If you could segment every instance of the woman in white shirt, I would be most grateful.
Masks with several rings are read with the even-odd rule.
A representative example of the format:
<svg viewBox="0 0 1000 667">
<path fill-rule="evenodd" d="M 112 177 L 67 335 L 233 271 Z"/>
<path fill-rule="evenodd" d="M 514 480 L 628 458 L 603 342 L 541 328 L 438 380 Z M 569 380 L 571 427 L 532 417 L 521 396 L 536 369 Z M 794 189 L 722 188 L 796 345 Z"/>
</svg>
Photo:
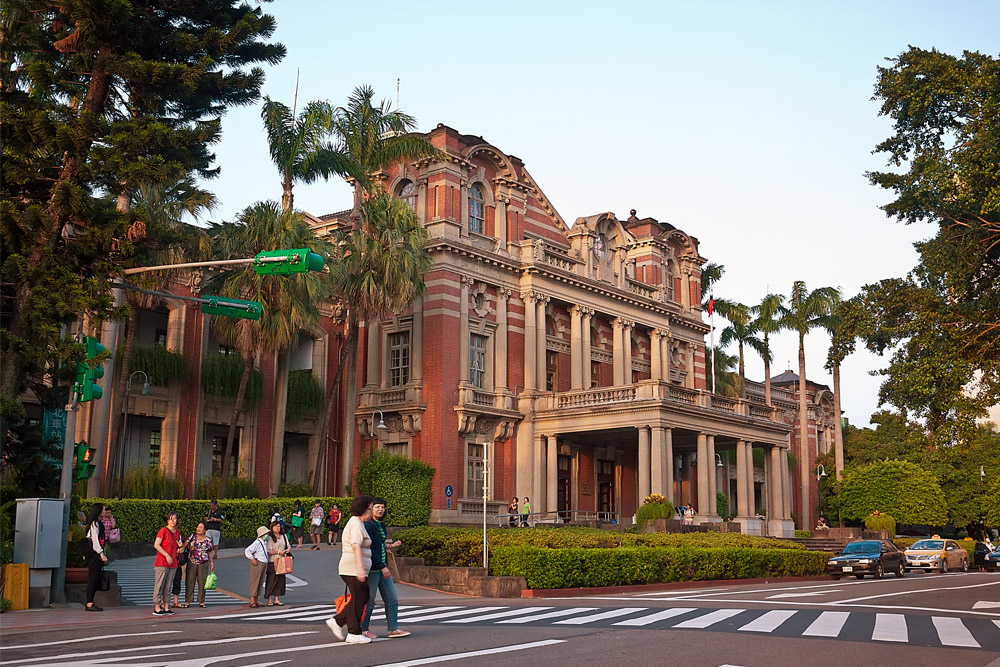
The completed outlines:
<svg viewBox="0 0 1000 667">
<path fill-rule="evenodd" d="M 344 528 L 342 540 L 342 554 L 339 566 L 339 574 L 344 581 L 350 594 L 350 601 L 339 613 L 325 622 L 337 638 L 353 644 L 371 643 L 371 639 L 362 634 L 361 621 L 369 596 L 369 591 L 366 578 L 372 564 L 371 541 L 363 524 L 371 517 L 374 498 L 368 495 L 361 495 L 351 502 L 350 509 L 352 516 Z"/>
<path fill-rule="evenodd" d="M 258 600 L 261 588 L 264 582 L 268 563 L 268 551 L 264 540 L 269 532 L 267 527 L 262 526 L 257 529 L 257 538 L 245 550 L 245 556 L 250 562 L 250 608 L 256 608 L 260 606 Z"/>
<path fill-rule="evenodd" d="M 88 568 L 88 578 L 86 590 L 86 611 L 104 611 L 94 603 L 94 598 L 103 567 L 108 561 L 104 548 L 106 541 L 104 526 L 101 520 L 105 507 L 102 503 L 94 503 L 86 522 L 86 536 L 90 549 L 84 549 L 84 561 Z"/>
</svg>

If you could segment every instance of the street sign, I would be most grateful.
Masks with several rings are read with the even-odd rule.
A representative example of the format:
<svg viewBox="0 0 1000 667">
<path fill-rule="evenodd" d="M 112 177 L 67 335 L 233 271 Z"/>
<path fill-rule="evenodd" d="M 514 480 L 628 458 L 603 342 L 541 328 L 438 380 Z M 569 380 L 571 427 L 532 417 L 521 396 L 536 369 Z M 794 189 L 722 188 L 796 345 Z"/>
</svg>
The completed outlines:
<svg viewBox="0 0 1000 667">
<path fill-rule="evenodd" d="M 451 485 L 447 485 L 445 489 L 445 493 L 446 497 L 451 498 L 453 495 L 453 488 Z"/>
<path fill-rule="evenodd" d="M 45 408 L 43 415 L 43 437 L 46 442 L 50 442 L 55 440 L 61 443 L 65 440 L 66 420 L 66 410 L 61 408 Z"/>
</svg>

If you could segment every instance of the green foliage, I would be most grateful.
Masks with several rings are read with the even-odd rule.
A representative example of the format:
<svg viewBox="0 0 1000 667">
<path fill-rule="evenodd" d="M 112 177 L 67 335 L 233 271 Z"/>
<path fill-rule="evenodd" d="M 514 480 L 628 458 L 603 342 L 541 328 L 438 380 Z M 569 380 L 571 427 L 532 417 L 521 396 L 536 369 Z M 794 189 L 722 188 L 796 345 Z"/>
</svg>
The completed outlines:
<svg viewBox="0 0 1000 667">
<path fill-rule="evenodd" d="M 16 509 L 16 500 L 9 500 L 0 505 L 0 564 L 7 564 L 13 562 L 13 546 L 15 529 Z"/>
<path fill-rule="evenodd" d="M 277 492 L 277 497 L 302 499 L 310 497 L 312 493 L 311 485 L 303 482 L 286 482 L 281 484 Z"/>
<path fill-rule="evenodd" d="M 426 523 L 430 516 L 430 497 L 431 481 L 435 472 L 433 467 L 421 461 L 377 451 L 372 456 L 364 458 L 357 468 L 355 479 L 357 488 L 365 493 L 386 498 L 387 502 L 387 511 L 385 523 L 392 526 L 418 526 Z"/>
<path fill-rule="evenodd" d="M 790 549 L 625 547 L 614 549 L 550 549 L 522 546 L 518 547 L 498 547 L 493 549 L 490 562 L 490 574 L 501 576 L 524 576 L 529 588 L 539 589 L 614 586 L 668 582 L 794 576 L 822 575 L 829 555 L 825 553 Z"/>
<path fill-rule="evenodd" d="M 178 513 L 180 530 L 186 534 L 194 531 L 198 522 L 202 521 L 207 513 L 209 505 L 207 500 L 182 500 L 96 499 L 92 502 L 102 502 L 113 511 L 124 542 L 145 542 L 152 543 L 159 529 L 165 525 L 166 514 L 174 510 Z M 248 541 L 254 538 L 258 527 L 266 525 L 275 506 L 288 519 L 294 509 L 294 499 L 227 499 L 219 499 L 219 506 L 226 518 L 221 531 L 223 537 L 243 538 Z M 351 498 L 320 497 L 325 512 L 336 502 L 342 509 L 349 506 Z M 345 524 L 350 515 L 345 512 L 340 525 Z"/>
<path fill-rule="evenodd" d="M 0 598 L 0 613 L 5 613 L 11 610 L 13 604 L 11 600 L 4 598 Z"/>
<path fill-rule="evenodd" d="M 672 503 L 661 496 L 657 496 L 653 499 L 647 498 L 642 506 L 639 507 L 636 513 L 636 523 L 640 526 L 645 526 L 646 523 L 659 519 L 673 519 L 676 515 L 675 509 Z"/>
<path fill-rule="evenodd" d="M 488 529 L 488 540 L 491 550 L 501 547 L 534 547 L 544 549 L 605 549 L 612 550 L 622 547 L 702 548 L 803 549 L 800 545 L 784 540 L 732 533 L 620 533 L 576 526 L 556 527 L 539 526 L 531 529 Z M 403 543 L 398 552 L 400 556 L 424 558 L 426 565 L 473 566 L 482 562 L 482 529 L 465 529 L 421 526 L 398 532 L 395 537 Z"/>
<path fill-rule="evenodd" d="M 134 344 L 130 357 L 130 368 L 144 371 L 148 375 L 150 384 L 157 386 L 165 386 L 169 383 L 183 378 L 186 373 L 186 361 L 183 354 L 168 350 L 165 346 L 156 344 L 148 345 Z M 117 349 L 117 355 L 119 362 L 124 353 L 124 347 Z"/>
<path fill-rule="evenodd" d="M 286 413 L 287 422 L 294 423 L 307 416 L 316 416 L 324 406 L 325 391 L 311 370 L 297 370 L 289 373 Z"/>
<path fill-rule="evenodd" d="M 807 530 L 802 530 L 796 529 L 794 532 L 794 537 L 798 539 L 807 539 L 812 537 L 811 531 Z"/>
<path fill-rule="evenodd" d="M 55 440 L 47 443 L 43 437 L 42 426 L 22 421 L 12 427 L 8 433 L 8 441 L 0 461 L 0 503 L 5 503 L 20 497 L 57 497 L 63 444 Z"/>
<path fill-rule="evenodd" d="M 912 524 L 944 525 L 947 521 L 947 506 L 945 497 L 938 483 L 930 473 L 913 463 L 897 460 L 884 460 L 859 469 L 848 470 L 845 476 L 841 504 L 843 516 L 848 519 L 863 520 L 875 511 L 891 514 L 899 523 Z"/>
<path fill-rule="evenodd" d="M 73 517 L 71 515 L 70 524 L 68 530 L 68 539 L 66 559 L 66 567 L 86 567 L 79 545 L 81 540 L 86 534 L 86 528 Z"/>
<path fill-rule="evenodd" d="M 222 497 L 233 499 L 259 499 L 261 494 L 254 480 L 242 477 L 231 477 L 227 478 L 226 494 L 221 494 L 221 479 L 217 475 L 200 479 L 196 487 L 196 499 L 216 499 Z"/>
<path fill-rule="evenodd" d="M 225 355 L 213 354 L 205 357 L 202 363 L 201 376 L 203 390 L 206 394 L 217 395 L 233 398 L 237 395 L 241 377 L 244 370 L 245 360 L 238 354 L 231 354 Z M 253 405 L 257 405 L 262 397 L 263 377 L 259 369 L 254 368 L 251 374 L 245 399 Z"/>
<path fill-rule="evenodd" d="M 185 492 L 183 484 L 178 478 L 167 474 L 159 467 L 135 466 L 126 471 L 123 495 L 125 498 L 164 499 L 178 499 L 185 498 Z M 112 486 L 117 489 L 117 481 Z"/>
<path fill-rule="evenodd" d="M 717 511 L 720 517 L 724 520 L 730 517 L 728 499 L 724 493 L 718 490 L 716 494 Z"/>
<path fill-rule="evenodd" d="M 896 520 L 890 515 L 876 511 L 864 518 L 865 527 L 869 530 L 878 531 L 887 531 L 891 536 L 895 534 Z"/>
<path fill-rule="evenodd" d="M 989 489 L 982 499 L 982 513 L 986 524 L 990 526 L 1000 526 L 1000 476 L 994 475 L 993 480 L 989 485 Z"/>
</svg>

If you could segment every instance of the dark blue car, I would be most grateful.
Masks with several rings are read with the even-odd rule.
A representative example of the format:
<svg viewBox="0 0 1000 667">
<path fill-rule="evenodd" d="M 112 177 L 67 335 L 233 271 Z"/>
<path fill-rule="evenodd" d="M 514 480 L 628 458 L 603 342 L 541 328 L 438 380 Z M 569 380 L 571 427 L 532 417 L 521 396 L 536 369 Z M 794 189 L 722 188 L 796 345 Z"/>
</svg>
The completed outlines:
<svg viewBox="0 0 1000 667">
<path fill-rule="evenodd" d="M 891 541 L 885 540 L 863 540 L 848 543 L 841 552 L 828 560 L 826 570 L 835 580 L 845 576 L 853 575 L 860 580 L 867 574 L 879 579 L 886 573 L 893 573 L 898 577 L 903 577 L 905 573 L 905 560 L 903 552 L 899 551 Z"/>
</svg>

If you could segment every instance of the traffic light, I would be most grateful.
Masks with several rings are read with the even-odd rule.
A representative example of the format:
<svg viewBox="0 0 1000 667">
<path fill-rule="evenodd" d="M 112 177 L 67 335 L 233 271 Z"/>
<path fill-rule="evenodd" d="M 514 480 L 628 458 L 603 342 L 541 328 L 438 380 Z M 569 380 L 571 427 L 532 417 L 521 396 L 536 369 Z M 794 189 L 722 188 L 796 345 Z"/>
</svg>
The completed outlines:
<svg viewBox="0 0 1000 667">
<path fill-rule="evenodd" d="M 74 390 L 78 395 L 78 401 L 83 402 L 100 399 L 103 394 L 103 389 L 95 382 L 104 376 L 104 367 L 99 363 L 92 366 L 89 362 L 108 350 L 93 337 L 85 337 L 84 341 L 86 357 L 85 361 L 78 362 L 75 369 L 75 379 Z"/>
<path fill-rule="evenodd" d="M 254 320 L 259 320 L 262 313 L 262 306 L 259 302 L 216 296 L 206 295 L 207 303 L 203 303 L 201 309 L 203 313 Z"/>
<path fill-rule="evenodd" d="M 77 482 L 89 479 L 92 477 L 96 467 L 92 462 L 96 454 L 96 449 L 90 447 L 86 441 L 75 443 L 75 448 L 73 468 L 73 481 Z"/>
<path fill-rule="evenodd" d="M 308 247 L 298 249 L 266 251 L 256 254 L 253 265 L 255 272 L 259 275 L 267 275 L 301 273 L 312 271 L 321 272 L 324 267 L 324 259 L 319 254 L 312 252 Z"/>
</svg>

